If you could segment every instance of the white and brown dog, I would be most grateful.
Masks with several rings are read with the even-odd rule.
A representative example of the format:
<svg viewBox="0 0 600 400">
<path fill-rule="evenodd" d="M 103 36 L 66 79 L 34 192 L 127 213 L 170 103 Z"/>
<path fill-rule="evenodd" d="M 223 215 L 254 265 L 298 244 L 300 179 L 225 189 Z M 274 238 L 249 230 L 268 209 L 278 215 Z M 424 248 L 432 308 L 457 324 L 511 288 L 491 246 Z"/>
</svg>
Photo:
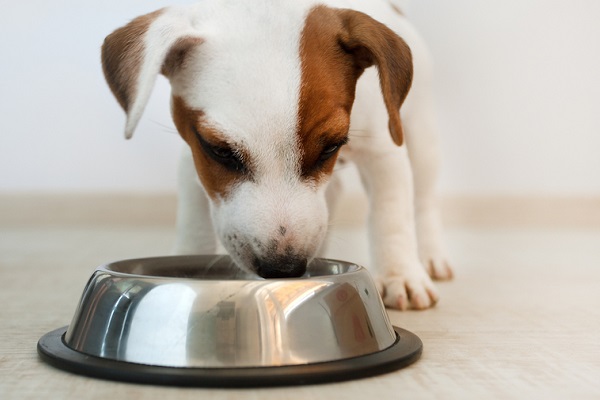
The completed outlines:
<svg viewBox="0 0 600 400">
<path fill-rule="evenodd" d="M 385 304 L 390 307 L 423 309 L 433 306 L 439 298 L 430 277 L 444 280 L 451 277 L 442 245 L 440 219 L 433 189 L 438 159 L 430 89 L 430 64 L 420 37 L 390 0 L 204 0 L 195 5 L 165 8 L 137 18 L 107 37 L 102 49 L 103 68 L 110 87 L 127 114 L 125 137 L 131 137 L 147 102 L 158 73 L 167 76 L 172 88 L 172 115 L 178 131 L 188 145 L 180 167 L 180 194 L 177 254 L 215 253 L 218 237 L 238 266 L 266 278 L 301 276 L 309 261 L 318 253 L 327 234 L 328 218 L 339 188 L 333 170 L 339 155 L 356 163 L 370 200 L 369 226 L 372 263 L 376 266 Z M 404 102 L 401 122 L 399 110 Z"/>
</svg>

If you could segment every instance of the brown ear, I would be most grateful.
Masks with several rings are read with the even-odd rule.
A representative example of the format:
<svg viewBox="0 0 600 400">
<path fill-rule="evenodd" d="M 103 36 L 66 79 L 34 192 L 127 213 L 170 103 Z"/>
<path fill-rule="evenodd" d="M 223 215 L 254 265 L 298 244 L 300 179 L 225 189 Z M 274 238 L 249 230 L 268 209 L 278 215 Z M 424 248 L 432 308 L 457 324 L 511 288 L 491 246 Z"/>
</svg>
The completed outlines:
<svg viewBox="0 0 600 400">
<path fill-rule="evenodd" d="M 101 56 L 104 74 L 110 88 L 119 103 L 128 115 L 124 133 L 127 139 L 131 137 L 146 105 L 158 74 L 162 72 L 166 76 L 173 75 L 184 62 L 187 51 L 202 42 L 192 27 L 190 21 L 179 12 L 166 8 L 138 17 L 125 26 L 118 29 L 108 36 L 103 43 Z"/>
<path fill-rule="evenodd" d="M 162 13 L 162 9 L 136 18 L 126 25 L 116 30 L 105 38 L 101 51 L 102 66 L 106 81 L 118 102 L 127 113 L 137 90 L 137 81 L 142 65 L 144 57 L 144 47 L 143 39 L 151 24 Z"/>
<path fill-rule="evenodd" d="M 375 65 L 378 69 L 381 89 L 386 107 L 389 115 L 389 129 L 393 140 L 399 147 L 403 142 L 403 132 L 399 110 L 407 95 L 411 85 L 413 73 L 412 57 L 410 49 L 404 41 L 389 28 L 365 14 L 351 10 L 343 9 L 339 11 L 343 26 L 340 42 L 345 51 L 353 55 L 359 74 L 366 68 Z"/>
</svg>

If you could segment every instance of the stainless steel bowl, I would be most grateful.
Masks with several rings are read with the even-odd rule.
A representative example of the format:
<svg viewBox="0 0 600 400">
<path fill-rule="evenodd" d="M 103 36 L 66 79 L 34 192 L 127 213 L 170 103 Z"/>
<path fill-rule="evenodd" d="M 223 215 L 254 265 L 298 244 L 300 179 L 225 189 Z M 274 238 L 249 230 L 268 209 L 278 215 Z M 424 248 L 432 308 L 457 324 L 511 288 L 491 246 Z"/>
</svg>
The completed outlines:
<svg viewBox="0 0 600 400">
<path fill-rule="evenodd" d="M 210 370 L 220 377 L 246 375 L 251 371 L 260 378 L 267 369 L 272 376 L 273 367 L 286 367 L 288 371 L 308 366 L 340 364 L 345 360 L 368 360 L 369 356 L 395 353 L 390 362 L 399 365 L 398 345 L 401 331 L 391 325 L 373 281 L 365 269 L 352 263 L 322 259 L 314 260 L 303 277 L 267 280 L 239 270 L 228 256 L 180 256 L 119 261 L 98 268 L 87 284 L 70 326 L 66 329 L 54 331 L 54 344 L 40 340 L 40 354 L 55 365 L 64 363 L 68 352 L 76 365 L 66 368 L 80 373 L 82 359 L 93 359 L 97 368 L 122 369 L 130 372 L 140 365 L 146 372 L 154 366 L 154 375 L 167 371 L 200 371 L 203 377 Z M 421 348 L 417 338 L 409 357 L 411 362 L 418 358 Z"/>
</svg>

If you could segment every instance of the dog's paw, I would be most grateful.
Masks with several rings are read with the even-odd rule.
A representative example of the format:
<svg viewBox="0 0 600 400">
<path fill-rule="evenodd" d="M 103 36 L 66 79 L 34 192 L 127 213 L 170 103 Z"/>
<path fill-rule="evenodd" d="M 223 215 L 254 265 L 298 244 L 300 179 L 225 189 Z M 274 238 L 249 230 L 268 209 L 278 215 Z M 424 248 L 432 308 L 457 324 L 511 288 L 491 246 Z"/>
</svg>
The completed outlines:
<svg viewBox="0 0 600 400">
<path fill-rule="evenodd" d="M 423 269 L 418 269 L 401 275 L 388 275 L 378 280 L 378 287 L 381 288 L 381 293 L 384 304 L 388 307 L 403 310 L 412 309 L 421 310 L 433 307 L 439 299 L 439 295 L 435 286 L 431 279 Z"/>
<path fill-rule="evenodd" d="M 454 275 L 453 270 L 444 257 L 431 257 L 425 256 L 422 261 L 430 277 L 435 280 L 449 280 L 453 279 Z"/>
</svg>

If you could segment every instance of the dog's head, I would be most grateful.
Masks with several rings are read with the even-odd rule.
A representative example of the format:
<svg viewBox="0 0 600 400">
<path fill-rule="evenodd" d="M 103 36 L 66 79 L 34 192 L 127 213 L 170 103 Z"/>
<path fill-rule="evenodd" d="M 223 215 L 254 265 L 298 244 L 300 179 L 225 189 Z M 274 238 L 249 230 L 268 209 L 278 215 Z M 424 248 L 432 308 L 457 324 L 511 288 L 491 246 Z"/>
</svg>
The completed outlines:
<svg viewBox="0 0 600 400">
<path fill-rule="evenodd" d="M 382 93 L 389 115 L 389 128 L 393 139 L 400 146 L 403 140 L 399 109 L 410 87 L 412 75 L 411 55 L 407 45 L 388 28 L 364 14 L 354 11 L 318 6 L 308 8 L 299 2 L 277 2 L 264 9 L 253 8 L 245 1 L 234 7 L 215 2 L 204 2 L 197 6 L 166 8 L 138 18 L 107 37 L 102 49 L 102 60 L 106 78 L 113 93 L 127 114 L 125 136 L 131 137 L 148 99 L 157 75 L 162 72 L 172 85 L 172 115 L 179 133 L 191 148 L 199 178 L 211 200 L 213 223 L 222 242 L 240 267 L 252 270 L 264 277 L 301 276 L 326 235 L 328 215 L 324 191 L 340 149 L 348 140 L 350 113 L 354 99 L 356 82 L 366 67 L 374 65 L 378 68 Z"/>
</svg>

